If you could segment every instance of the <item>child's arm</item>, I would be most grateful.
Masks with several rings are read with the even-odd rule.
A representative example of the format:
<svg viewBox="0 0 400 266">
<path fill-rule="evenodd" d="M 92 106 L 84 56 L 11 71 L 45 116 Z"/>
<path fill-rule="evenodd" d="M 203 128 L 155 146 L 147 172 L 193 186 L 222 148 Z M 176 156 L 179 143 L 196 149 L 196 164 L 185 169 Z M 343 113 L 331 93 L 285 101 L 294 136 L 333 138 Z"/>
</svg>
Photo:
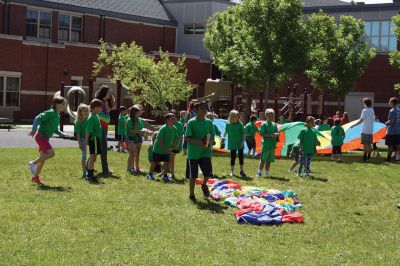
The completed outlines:
<svg viewBox="0 0 400 266">
<path fill-rule="evenodd" d="M 34 136 L 40 123 L 40 114 L 36 116 L 33 122 L 32 128 L 30 133 L 29 131 L 29 133 L 30 136 Z"/>
<path fill-rule="evenodd" d="M 200 146 L 204 146 L 204 145 L 203 141 L 194 139 L 190 137 L 187 137 L 185 138 L 188 143 L 193 144 Z"/>
<path fill-rule="evenodd" d="M 86 145 L 90 144 L 89 143 L 90 133 L 88 132 L 87 131 L 85 139 L 86 141 Z"/>
<path fill-rule="evenodd" d="M 55 135 L 56 133 L 59 137 L 64 138 L 68 137 L 66 136 L 68 135 L 63 132 L 59 130 L 59 128 L 57 128 L 56 132 L 55 130 Z"/>
</svg>

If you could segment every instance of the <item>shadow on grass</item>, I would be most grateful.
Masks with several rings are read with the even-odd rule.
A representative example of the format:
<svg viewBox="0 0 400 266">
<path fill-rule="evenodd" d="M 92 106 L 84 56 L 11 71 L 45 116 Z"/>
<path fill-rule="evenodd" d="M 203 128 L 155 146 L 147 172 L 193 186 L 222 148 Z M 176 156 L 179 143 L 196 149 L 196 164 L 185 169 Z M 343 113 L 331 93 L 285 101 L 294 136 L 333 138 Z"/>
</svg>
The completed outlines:
<svg viewBox="0 0 400 266">
<path fill-rule="evenodd" d="M 291 180 L 283 177 L 268 176 L 270 177 L 263 177 L 263 179 L 275 180 L 278 181 L 284 182 L 288 182 Z"/>
<path fill-rule="evenodd" d="M 203 210 L 207 210 L 211 212 L 211 213 L 224 214 L 224 210 L 228 209 L 228 207 L 226 206 L 222 206 L 219 204 L 207 198 L 205 201 L 196 201 L 195 204 L 196 204 L 198 209 Z"/>
<path fill-rule="evenodd" d="M 111 174 L 106 174 L 100 173 L 102 174 L 98 174 L 97 177 L 98 178 L 107 178 L 120 179 L 120 176 L 118 176 L 113 174 L 109 175 Z"/>
<path fill-rule="evenodd" d="M 68 192 L 72 190 L 72 188 L 70 187 L 55 186 L 51 186 L 43 184 L 44 185 L 38 186 L 37 190 L 38 188 L 38 190 L 47 191 L 64 192 Z"/>
<path fill-rule="evenodd" d="M 311 176 L 310 180 L 314 181 L 327 182 L 328 182 L 328 179 L 326 178 L 317 177 Z"/>
</svg>

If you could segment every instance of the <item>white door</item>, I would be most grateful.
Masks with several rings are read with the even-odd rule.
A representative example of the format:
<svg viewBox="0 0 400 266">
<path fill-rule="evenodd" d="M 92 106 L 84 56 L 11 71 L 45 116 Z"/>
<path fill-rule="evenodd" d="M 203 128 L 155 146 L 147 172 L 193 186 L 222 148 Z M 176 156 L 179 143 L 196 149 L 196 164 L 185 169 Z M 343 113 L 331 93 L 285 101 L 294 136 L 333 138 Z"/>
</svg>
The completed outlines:
<svg viewBox="0 0 400 266">
<path fill-rule="evenodd" d="M 344 111 L 348 113 L 350 121 L 356 120 L 360 117 L 362 109 L 364 109 L 364 106 L 362 102 L 363 98 L 371 98 L 372 102 L 374 102 L 374 93 L 372 92 L 351 92 L 345 96 L 345 109 Z"/>
</svg>

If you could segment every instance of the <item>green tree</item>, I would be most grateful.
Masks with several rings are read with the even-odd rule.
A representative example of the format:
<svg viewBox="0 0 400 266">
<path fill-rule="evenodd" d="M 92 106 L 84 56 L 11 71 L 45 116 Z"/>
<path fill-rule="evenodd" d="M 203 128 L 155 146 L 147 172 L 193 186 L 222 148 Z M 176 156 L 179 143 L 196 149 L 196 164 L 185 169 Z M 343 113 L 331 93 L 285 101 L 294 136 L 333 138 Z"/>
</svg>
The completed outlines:
<svg viewBox="0 0 400 266">
<path fill-rule="evenodd" d="M 264 91 L 264 99 L 267 103 L 269 89 L 276 89 L 284 82 L 289 80 L 294 73 L 301 72 L 306 61 L 308 48 L 303 25 L 301 12 L 303 4 L 301 0 L 244 0 L 243 3 L 229 8 L 225 11 L 217 14 L 209 20 L 204 40 L 205 45 L 214 59 L 214 63 L 235 83 L 245 87 L 253 87 Z"/>
<path fill-rule="evenodd" d="M 391 51 L 389 59 L 391 64 L 392 65 L 396 67 L 400 68 L 400 51 L 397 50 L 392 52 Z M 395 25 L 393 31 L 399 40 L 400 36 L 400 15 L 398 15 L 392 18 L 392 19 Z M 395 89 L 400 90 L 400 83 L 395 85 Z"/>
<path fill-rule="evenodd" d="M 308 66 L 305 72 L 310 79 L 312 84 L 316 89 L 325 90 L 339 97 L 339 102 L 348 92 L 352 91 L 358 78 L 363 74 L 370 61 L 375 55 L 375 50 L 370 48 L 364 38 L 364 24 L 362 21 L 350 16 L 341 16 L 339 25 L 336 25 L 334 18 L 322 13 L 312 15 L 306 20 L 307 34 L 311 48 L 309 55 Z"/>
<path fill-rule="evenodd" d="M 115 81 L 120 80 L 130 88 L 130 93 L 133 102 L 140 103 L 147 103 L 153 108 L 152 112 L 158 116 L 168 110 L 168 105 L 176 104 L 186 99 L 192 92 L 192 87 L 186 78 L 187 74 L 187 70 L 184 64 L 186 58 L 179 58 L 175 63 L 170 60 L 168 53 L 159 51 L 159 56 L 155 58 L 145 54 L 142 48 L 133 42 L 129 45 L 124 43 L 119 46 L 102 42 L 99 55 L 97 61 L 93 63 L 93 74 L 96 75 L 103 71 L 111 71 L 112 74 L 111 79 Z"/>
</svg>

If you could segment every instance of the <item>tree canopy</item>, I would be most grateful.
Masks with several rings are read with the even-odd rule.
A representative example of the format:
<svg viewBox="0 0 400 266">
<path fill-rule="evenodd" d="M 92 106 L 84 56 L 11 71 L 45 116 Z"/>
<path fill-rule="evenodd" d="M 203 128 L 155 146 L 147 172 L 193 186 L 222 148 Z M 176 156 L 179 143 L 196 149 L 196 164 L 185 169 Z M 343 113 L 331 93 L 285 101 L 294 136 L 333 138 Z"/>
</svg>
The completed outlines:
<svg viewBox="0 0 400 266">
<path fill-rule="evenodd" d="M 391 64 L 396 67 L 400 68 L 400 51 L 397 50 L 390 53 L 390 57 L 389 59 Z M 394 29 L 393 30 L 398 39 L 400 38 L 400 15 L 398 15 L 394 17 L 392 19 L 395 25 Z M 400 84 L 396 84 L 395 87 L 395 89 L 400 90 Z"/>
</svg>

